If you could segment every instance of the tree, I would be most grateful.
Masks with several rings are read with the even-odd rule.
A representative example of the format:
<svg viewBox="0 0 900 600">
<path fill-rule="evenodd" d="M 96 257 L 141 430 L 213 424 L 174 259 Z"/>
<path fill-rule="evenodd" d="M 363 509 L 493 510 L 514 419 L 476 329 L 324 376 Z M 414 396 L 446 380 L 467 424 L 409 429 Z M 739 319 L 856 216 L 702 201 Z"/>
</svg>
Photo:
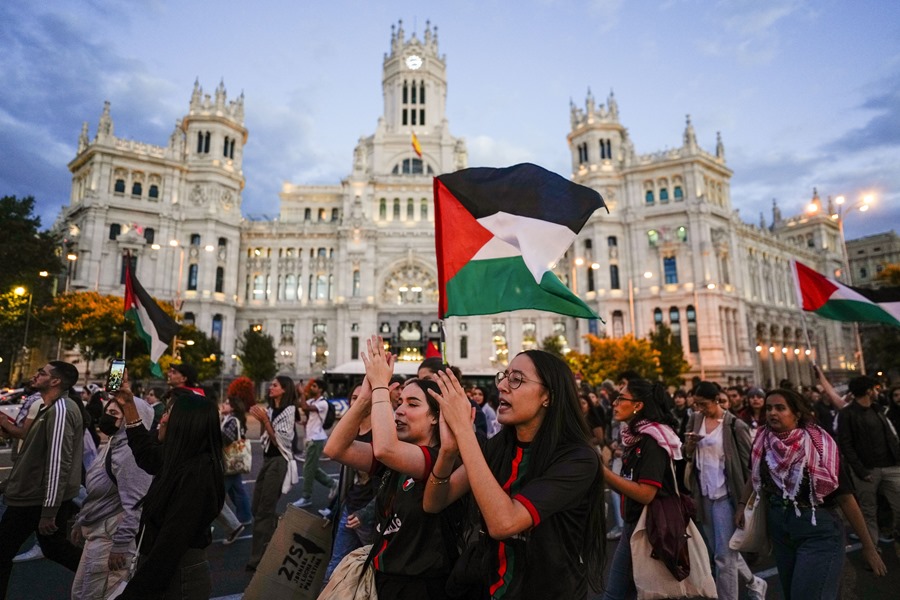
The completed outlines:
<svg viewBox="0 0 900 600">
<path fill-rule="evenodd" d="M 589 334 L 584 336 L 591 349 L 587 355 L 572 350 L 565 358 L 575 373 L 580 374 L 584 381 L 593 386 L 599 386 L 604 380 L 615 378 L 618 373 L 627 370 L 633 370 L 654 381 L 660 375 L 659 352 L 653 348 L 648 340 L 635 338 L 630 334 L 618 339 L 602 338 Z"/>
<path fill-rule="evenodd" d="M 43 323 L 35 317 L 38 310 L 50 301 L 56 277 L 64 270 L 53 235 L 40 231 L 40 218 L 34 215 L 34 197 L 19 199 L 14 196 L 5 196 L 0 199 L 0 221 L 3 225 L 3 234 L 0 238 L 0 330 L 0 381 L 7 381 L 14 358 L 20 355 L 24 338 L 27 305 L 30 296 L 32 307 L 28 342 L 37 342 L 44 329 Z M 13 289 L 20 286 L 26 289 L 26 294 L 20 297 L 13 294 Z"/>
<path fill-rule="evenodd" d="M 543 350 L 560 358 L 566 358 L 563 351 L 565 347 L 563 336 L 555 335 L 551 335 L 543 339 L 542 344 L 542 350 Z"/>
<path fill-rule="evenodd" d="M 877 280 L 889 286 L 900 286 L 900 264 L 887 264 L 876 277 Z"/>
<path fill-rule="evenodd" d="M 690 369 L 690 364 L 684 357 L 682 345 L 676 341 L 670 328 L 665 324 L 659 324 L 656 328 L 648 337 L 652 348 L 659 354 L 660 376 L 665 385 L 678 387 L 684 383 L 684 378 L 680 377 Z"/>
<path fill-rule="evenodd" d="M 249 327 L 242 335 L 238 342 L 239 350 L 238 355 L 242 365 L 242 374 L 257 383 L 269 380 L 277 374 L 277 367 L 275 358 L 276 352 L 273 337 Z"/>
</svg>

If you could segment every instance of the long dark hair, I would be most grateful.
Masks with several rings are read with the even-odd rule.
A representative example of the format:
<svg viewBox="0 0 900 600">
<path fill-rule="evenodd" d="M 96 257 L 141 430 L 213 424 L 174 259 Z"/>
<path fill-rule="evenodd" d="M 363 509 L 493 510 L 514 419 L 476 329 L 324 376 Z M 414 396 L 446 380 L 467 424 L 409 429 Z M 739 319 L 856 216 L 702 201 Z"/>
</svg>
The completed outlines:
<svg viewBox="0 0 900 600">
<path fill-rule="evenodd" d="M 557 457 L 560 450 L 567 445 L 581 445 L 595 452 L 591 445 L 591 433 L 581 409 L 573 372 L 559 357 L 541 350 L 528 350 L 523 352 L 532 362 L 539 378 L 548 391 L 550 398 L 543 420 L 530 446 L 530 465 L 522 480 L 523 485 L 544 473 Z M 597 473 L 589 491 L 589 511 L 583 546 L 580 550 L 589 585 L 597 592 L 602 588 L 606 544 L 605 535 L 605 510 L 603 474 L 598 457 Z M 515 427 L 503 427 L 495 437 L 500 439 L 496 442 L 492 441 L 492 447 L 497 448 L 486 459 L 496 477 L 514 453 L 517 441 Z"/>
<path fill-rule="evenodd" d="M 295 405 L 298 400 L 297 390 L 293 381 L 290 377 L 282 375 L 275 376 L 275 378 L 283 389 L 284 393 L 280 401 L 278 408 L 282 408 L 288 406 Z"/>
<path fill-rule="evenodd" d="M 173 394 L 170 414 L 162 450 L 162 463 L 144 500 L 144 511 L 150 515 L 162 515 L 172 496 L 181 492 L 177 488 L 182 476 L 182 471 L 187 464 L 194 461 L 206 461 L 212 469 L 216 493 L 213 499 L 220 512 L 225 498 L 222 456 L 222 440 L 217 405 L 209 399 L 191 392 L 184 388 L 178 388 Z"/>
<path fill-rule="evenodd" d="M 658 382 L 651 382 L 645 379 L 634 379 L 628 381 L 627 388 L 635 400 L 643 403 L 643 407 L 635 418 L 635 422 L 629 427 L 633 430 L 641 421 L 647 421 L 664 424 L 676 429 L 678 424 L 672 414 L 674 403 L 662 383 Z"/>
<path fill-rule="evenodd" d="M 244 406 L 243 400 L 236 396 L 227 396 L 226 401 L 232 409 L 232 415 L 237 418 L 243 430 L 246 431 L 246 417 L 247 407 Z"/>
</svg>

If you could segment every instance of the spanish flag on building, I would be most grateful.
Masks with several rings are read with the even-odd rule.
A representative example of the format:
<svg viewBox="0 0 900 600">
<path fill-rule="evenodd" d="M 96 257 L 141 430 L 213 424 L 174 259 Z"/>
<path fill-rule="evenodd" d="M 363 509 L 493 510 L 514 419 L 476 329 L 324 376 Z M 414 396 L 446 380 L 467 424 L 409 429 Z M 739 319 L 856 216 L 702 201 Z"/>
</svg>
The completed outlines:
<svg viewBox="0 0 900 600">
<path fill-rule="evenodd" d="M 411 138 L 411 143 L 414 150 L 418 157 L 422 158 L 422 150 L 418 139 L 415 133 L 412 131 Z"/>
</svg>

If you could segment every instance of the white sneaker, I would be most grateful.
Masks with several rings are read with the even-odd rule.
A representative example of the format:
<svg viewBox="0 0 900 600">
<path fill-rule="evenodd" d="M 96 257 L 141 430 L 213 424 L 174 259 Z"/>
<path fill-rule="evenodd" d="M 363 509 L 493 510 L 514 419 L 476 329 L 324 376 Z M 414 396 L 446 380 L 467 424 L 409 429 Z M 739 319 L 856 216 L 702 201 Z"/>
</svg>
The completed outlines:
<svg viewBox="0 0 900 600">
<path fill-rule="evenodd" d="M 301 497 L 300 499 L 292 503 L 293 506 L 297 508 L 304 508 L 312 504 L 311 499 Z"/>
<path fill-rule="evenodd" d="M 331 510 L 329 508 L 325 508 L 317 511 L 323 518 L 327 519 L 329 518 L 331 514 Z"/>
<path fill-rule="evenodd" d="M 752 600 L 765 600 L 768 583 L 760 577 L 754 576 L 753 581 L 747 585 L 748 597 Z"/>
<path fill-rule="evenodd" d="M 40 559 L 44 558 L 40 545 L 36 542 L 31 549 L 27 551 L 17 555 L 13 560 L 13 562 L 22 562 Z"/>
</svg>

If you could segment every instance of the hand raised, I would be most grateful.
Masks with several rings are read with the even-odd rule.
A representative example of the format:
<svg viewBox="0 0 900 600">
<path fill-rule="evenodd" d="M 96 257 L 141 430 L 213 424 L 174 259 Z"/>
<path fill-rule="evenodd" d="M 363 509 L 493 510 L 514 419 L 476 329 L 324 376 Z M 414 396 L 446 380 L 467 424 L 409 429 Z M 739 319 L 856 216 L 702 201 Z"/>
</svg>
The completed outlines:
<svg viewBox="0 0 900 600">
<path fill-rule="evenodd" d="M 474 422 L 475 410 L 472 406 L 461 385 L 453 373 L 448 370 L 436 372 L 433 378 L 440 389 L 440 394 L 429 392 L 439 403 L 441 407 L 441 414 L 447 425 L 455 435 L 459 435 L 463 428 L 472 428 Z"/>
<path fill-rule="evenodd" d="M 383 339 L 379 336 L 373 335 L 366 342 L 367 350 L 361 353 L 360 357 L 365 365 L 366 371 L 366 378 L 372 388 L 377 387 L 387 386 L 393 374 L 394 358 L 392 354 L 384 349 L 384 344 Z"/>
</svg>

